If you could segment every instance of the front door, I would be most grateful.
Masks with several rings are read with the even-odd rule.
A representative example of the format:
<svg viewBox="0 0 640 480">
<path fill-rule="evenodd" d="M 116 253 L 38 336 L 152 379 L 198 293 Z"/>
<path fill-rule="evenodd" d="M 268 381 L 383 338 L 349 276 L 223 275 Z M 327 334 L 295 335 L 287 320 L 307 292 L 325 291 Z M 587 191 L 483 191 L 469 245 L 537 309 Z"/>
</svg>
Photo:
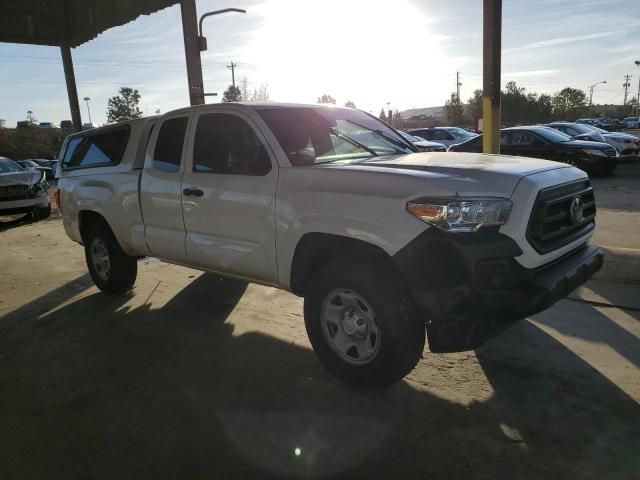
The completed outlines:
<svg viewBox="0 0 640 480">
<path fill-rule="evenodd" d="M 186 167 L 182 182 L 184 222 L 186 233 L 186 252 L 189 263 L 215 271 L 266 283 L 277 283 L 275 249 L 275 197 L 278 171 L 277 164 L 265 147 L 265 139 L 250 118 L 238 112 L 217 109 L 215 113 L 203 112 L 193 118 L 194 128 L 190 129 Z"/>
</svg>

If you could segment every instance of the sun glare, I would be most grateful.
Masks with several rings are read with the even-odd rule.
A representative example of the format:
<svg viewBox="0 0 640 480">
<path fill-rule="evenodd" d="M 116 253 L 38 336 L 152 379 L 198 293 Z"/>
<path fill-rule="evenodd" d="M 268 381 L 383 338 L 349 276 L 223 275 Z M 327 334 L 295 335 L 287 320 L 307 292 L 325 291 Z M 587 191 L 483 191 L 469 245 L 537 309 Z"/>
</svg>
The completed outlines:
<svg viewBox="0 0 640 480">
<path fill-rule="evenodd" d="M 359 108 L 376 111 L 391 101 L 391 108 L 404 109 L 431 103 L 442 104 L 442 91 L 452 73 L 445 58 L 439 54 L 438 37 L 432 33 L 430 26 L 435 20 L 405 0 L 390 2 L 353 0 L 345 1 L 332 0 L 316 1 L 270 0 L 253 10 L 263 17 L 262 27 L 255 33 L 252 45 L 246 50 L 256 57 L 251 60 L 259 66 L 264 80 L 269 82 L 273 100 L 311 102 L 324 93 L 330 94 L 341 104 L 348 100 L 354 101 Z"/>
</svg>

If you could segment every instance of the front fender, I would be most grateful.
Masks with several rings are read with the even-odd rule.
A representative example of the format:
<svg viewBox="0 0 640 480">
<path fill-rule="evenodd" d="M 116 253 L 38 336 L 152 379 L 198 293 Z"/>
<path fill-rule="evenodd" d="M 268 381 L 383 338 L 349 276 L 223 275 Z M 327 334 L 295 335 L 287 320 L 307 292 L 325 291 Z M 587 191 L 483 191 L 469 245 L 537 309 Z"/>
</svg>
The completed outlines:
<svg viewBox="0 0 640 480">
<path fill-rule="evenodd" d="M 278 237 L 278 269 L 279 283 L 286 288 L 290 288 L 290 277 L 293 258 L 297 245 L 305 234 L 314 233 L 324 233 L 364 241 L 380 248 L 391 256 L 397 252 L 419 234 L 430 227 L 408 216 L 388 224 L 383 224 L 367 219 L 355 217 L 317 214 L 298 215 Z M 403 223 L 402 227 L 397 223 Z"/>
</svg>

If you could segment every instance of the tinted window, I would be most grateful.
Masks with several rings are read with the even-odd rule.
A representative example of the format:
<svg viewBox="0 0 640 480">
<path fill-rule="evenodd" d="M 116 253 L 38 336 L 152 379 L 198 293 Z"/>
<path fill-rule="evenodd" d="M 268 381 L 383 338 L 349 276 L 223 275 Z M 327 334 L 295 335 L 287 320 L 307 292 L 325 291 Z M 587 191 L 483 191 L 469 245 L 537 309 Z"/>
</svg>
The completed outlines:
<svg viewBox="0 0 640 480">
<path fill-rule="evenodd" d="M 535 140 L 534 136 L 527 132 L 520 132 L 516 131 L 511 133 L 511 145 L 522 146 L 531 146 Z"/>
<path fill-rule="evenodd" d="M 535 130 L 537 134 L 546 140 L 552 143 L 559 143 L 569 141 L 573 139 L 570 136 L 564 133 L 558 131 L 551 128 L 542 127 Z"/>
<path fill-rule="evenodd" d="M 129 127 L 117 128 L 70 140 L 67 147 L 63 161 L 63 168 L 73 168 L 115 164 L 119 163 L 126 147 L 129 133 Z"/>
<path fill-rule="evenodd" d="M 501 132 L 500 137 L 500 145 L 503 146 L 509 145 L 510 136 L 508 132 Z"/>
<path fill-rule="evenodd" d="M 411 132 L 411 133 L 419 136 L 427 140 L 433 140 L 433 133 L 435 132 L 428 130 L 420 130 L 418 131 Z"/>
<path fill-rule="evenodd" d="M 234 115 L 213 113 L 200 116 L 197 124 L 194 144 L 193 171 L 200 172 L 226 174 L 265 175 L 271 168 L 270 160 L 262 144 L 251 127 L 242 119 Z"/>
<path fill-rule="evenodd" d="M 444 130 L 435 130 L 434 132 L 433 130 L 433 135 L 432 139 L 435 141 L 442 140 L 452 140 L 453 136 L 448 132 Z"/>
<path fill-rule="evenodd" d="M 153 158 L 153 167 L 159 170 L 171 172 L 177 172 L 180 167 L 185 134 L 188 121 L 188 117 L 183 117 L 166 120 L 162 125 L 159 131 Z"/>
</svg>

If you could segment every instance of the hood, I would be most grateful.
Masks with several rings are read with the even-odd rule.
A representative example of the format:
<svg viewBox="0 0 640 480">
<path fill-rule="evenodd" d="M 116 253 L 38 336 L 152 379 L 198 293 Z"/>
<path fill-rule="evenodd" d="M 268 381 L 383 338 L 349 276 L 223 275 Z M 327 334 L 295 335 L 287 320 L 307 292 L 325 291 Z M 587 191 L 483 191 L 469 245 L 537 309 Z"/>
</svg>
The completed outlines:
<svg viewBox="0 0 640 480">
<path fill-rule="evenodd" d="M 613 132 L 604 134 L 603 135 L 605 138 L 624 139 L 638 140 L 639 139 L 636 135 L 620 132 Z"/>
<path fill-rule="evenodd" d="M 594 141 L 589 141 L 583 140 L 576 139 L 556 144 L 570 148 L 598 149 L 599 150 L 605 149 L 609 147 L 608 144 L 600 142 Z"/>
<path fill-rule="evenodd" d="M 25 170 L 27 171 L 16 172 L 0 173 L 0 186 L 21 185 L 32 185 L 36 183 L 42 179 L 43 173 L 38 171 Z"/>
<path fill-rule="evenodd" d="M 566 164 L 538 159 L 501 155 L 489 155 L 477 153 L 435 153 L 426 152 L 403 155 L 379 157 L 351 164 L 329 164 L 320 168 L 338 168 L 348 170 L 364 171 L 409 176 L 424 180 L 431 180 L 429 190 L 434 195 L 474 194 L 492 196 L 510 196 L 514 188 L 523 177 L 545 171 L 572 167 Z"/>
</svg>

